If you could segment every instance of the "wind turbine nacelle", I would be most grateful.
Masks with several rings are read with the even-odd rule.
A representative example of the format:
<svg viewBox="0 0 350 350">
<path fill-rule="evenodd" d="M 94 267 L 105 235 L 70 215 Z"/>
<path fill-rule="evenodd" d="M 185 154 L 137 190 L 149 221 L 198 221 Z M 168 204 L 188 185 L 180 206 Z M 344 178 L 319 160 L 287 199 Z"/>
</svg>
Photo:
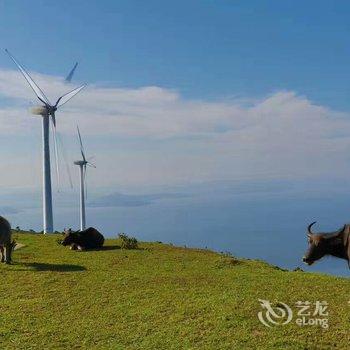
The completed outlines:
<svg viewBox="0 0 350 350">
<path fill-rule="evenodd" d="M 87 164 L 87 162 L 83 160 L 78 160 L 80 161 L 74 161 L 74 164 L 77 165 L 82 166 Z"/>
<path fill-rule="evenodd" d="M 30 109 L 30 110 L 33 115 L 47 116 L 48 114 L 47 108 L 44 106 L 36 106 Z"/>
</svg>

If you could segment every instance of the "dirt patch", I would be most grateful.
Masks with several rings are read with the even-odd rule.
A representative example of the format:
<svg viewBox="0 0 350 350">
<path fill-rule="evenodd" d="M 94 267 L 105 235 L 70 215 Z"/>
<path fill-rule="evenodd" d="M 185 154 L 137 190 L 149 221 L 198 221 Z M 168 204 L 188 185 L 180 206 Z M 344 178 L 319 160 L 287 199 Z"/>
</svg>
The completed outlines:
<svg viewBox="0 0 350 350">
<path fill-rule="evenodd" d="M 237 259 L 233 257 L 228 257 L 226 258 L 222 258 L 216 261 L 215 263 L 215 267 L 218 268 L 223 268 L 232 267 L 243 264 L 245 263 L 241 260 Z"/>
</svg>

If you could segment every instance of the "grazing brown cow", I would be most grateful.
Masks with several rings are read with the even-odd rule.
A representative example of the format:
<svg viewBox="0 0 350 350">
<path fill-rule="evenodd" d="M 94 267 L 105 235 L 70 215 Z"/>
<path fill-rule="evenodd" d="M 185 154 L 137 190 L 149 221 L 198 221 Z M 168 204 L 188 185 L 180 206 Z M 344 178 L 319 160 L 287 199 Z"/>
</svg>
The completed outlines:
<svg viewBox="0 0 350 350">
<path fill-rule="evenodd" d="M 64 246 L 70 245 L 72 249 L 76 250 L 77 249 L 79 250 L 94 249 L 102 247 L 104 243 L 104 237 L 99 231 L 91 227 L 82 231 L 77 231 L 73 232 L 73 231 L 69 229 L 64 231 L 64 238 L 62 242 Z"/>
<path fill-rule="evenodd" d="M 317 222 L 312 222 L 308 227 L 308 231 L 307 233 L 309 246 L 307 252 L 303 258 L 303 262 L 307 263 L 308 265 L 312 265 L 316 261 L 327 255 L 335 256 L 335 257 L 347 260 L 350 269 L 350 225 L 346 224 L 340 229 L 334 232 L 328 233 L 313 233 L 310 228 Z"/>
<path fill-rule="evenodd" d="M 0 216 L 0 244 L 1 262 L 4 262 L 8 264 L 11 263 L 11 259 L 12 251 L 16 243 L 12 242 L 11 232 L 11 228 L 10 224 L 4 217 Z"/>
</svg>

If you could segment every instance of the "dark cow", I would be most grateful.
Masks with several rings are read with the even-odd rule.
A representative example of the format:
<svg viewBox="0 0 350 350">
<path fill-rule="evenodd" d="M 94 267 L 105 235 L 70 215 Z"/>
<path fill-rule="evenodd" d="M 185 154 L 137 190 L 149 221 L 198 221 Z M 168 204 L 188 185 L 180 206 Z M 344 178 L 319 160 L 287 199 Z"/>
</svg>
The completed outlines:
<svg viewBox="0 0 350 350">
<path fill-rule="evenodd" d="M 307 233 L 309 246 L 307 252 L 303 258 L 303 262 L 307 263 L 308 265 L 312 265 L 316 261 L 327 255 L 335 256 L 335 257 L 347 260 L 350 269 L 350 243 L 349 239 L 350 235 L 350 225 L 346 224 L 340 229 L 334 232 L 328 233 L 313 233 L 310 228 L 317 222 L 313 222 L 308 226 Z"/>
<path fill-rule="evenodd" d="M 11 226 L 10 224 L 4 217 L 0 216 L 0 244 L 1 262 L 4 262 L 8 264 L 11 263 L 11 257 L 13 249 L 15 245 L 16 244 L 12 241 L 11 230 Z"/>
<path fill-rule="evenodd" d="M 102 247 L 104 243 L 104 237 L 99 231 L 91 227 L 82 231 L 77 231 L 73 232 L 73 231 L 69 229 L 64 231 L 64 238 L 61 244 L 65 246 L 70 245 L 72 250 L 79 250 L 94 249 Z"/>
</svg>

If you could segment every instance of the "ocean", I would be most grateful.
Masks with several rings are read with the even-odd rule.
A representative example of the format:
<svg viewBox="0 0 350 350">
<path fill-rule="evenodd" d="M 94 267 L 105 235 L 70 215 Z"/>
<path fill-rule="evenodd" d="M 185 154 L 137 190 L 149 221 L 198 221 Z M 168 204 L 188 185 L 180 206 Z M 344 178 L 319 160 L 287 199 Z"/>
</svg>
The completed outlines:
<svg viewBox="0 0 350 350">
<path fill-rule="evenodd" d="M 230 253 L 238 257 L 264 260 L 270 263 L 286 269 L 294 269 L 299 266 L 305 271 L 321 272 L 341 276 L 349 276 L 350 272 L 346 261 L 334 258 L 325 258 L 310 267 L 302 264 L 301 259 L 307 247 L 306 228 L 309 223 L 317 220 L 314 230 L 330 231 L 338 229 L 345 223 L 350 221 L 350 205 L 347 194 L 329 196 L 305 191 L 266 193 L 262 191 L 249 191 L 221 190 L 212 190 L 172 194 L 130 196 L 131 200 L 125 200 L 126 195 L 114 195 L 115 203 L 110 198 L 105 207 L 101 200 L 97 207 L 92 198 L 87 209 L 87 225 L 97 227 L 107 237 L 116 237 L 121 231 L 142 241 L 159 241 L 181 246 L 206 248 L 221 252 Z M 22 207 L 18 212 L 8 209 L 9 213 L 3 215 L 11 220 L 12 227 L 19 226 L 24 229 L 41 230 L 42 215 L 40 206 L 29 206 L 34 201 L 40 204 L 40 196 L 33 196 L 21 201 Z M 79 224 L 78 198 L 74 196 L 61 196 L 55 207 L 55 229 L 60 230 L 67 227 L 78 228 Z M 15 195 L 10 205 L 14 207 L 19 200 Z"/>
</svg>

